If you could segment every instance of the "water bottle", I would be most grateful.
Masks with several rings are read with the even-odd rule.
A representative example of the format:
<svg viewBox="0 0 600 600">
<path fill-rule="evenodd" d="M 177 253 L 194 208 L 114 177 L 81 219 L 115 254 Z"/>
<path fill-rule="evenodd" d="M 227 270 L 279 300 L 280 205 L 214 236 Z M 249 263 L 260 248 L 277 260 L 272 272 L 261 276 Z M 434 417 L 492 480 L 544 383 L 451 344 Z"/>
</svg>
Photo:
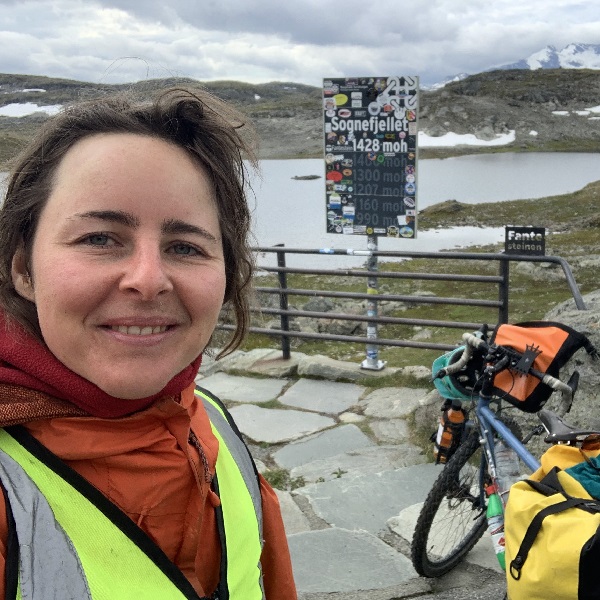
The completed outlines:
<svg viewBox="0 0 600 600">
<path fill-rule="evenodd" d="M 434 455 L 437 463 L 445 463 L 459 444 L 461 439 L 465 423 L 465 414 L 461 406 L 461 401 L 456 399 L 452 401 L 451 406 L 445 410 L 440 418 L 437 432 L 435 440 Z"/>
<path fill-rule="evenodd" d="M 495 456 L 498 491 L 505 507 L 508 499 L 510 488 L 520 477 L 519 461 L 516 452 L 511 448 L 502 440 L 498 440 L 494 445 L 494 452 Z"/>
<path fill-rule="evenodd" d="M 504 514 L 502 502 L 495 486 L 491 485 L 485 490 L 488 497 L 488 502 L 486 515 L 488 526 L 488 530 L 491 536 L 495 553 L 500 565 L 503 570 L 505 570 L 505 547 L 504 524 Z"/>
</svg>

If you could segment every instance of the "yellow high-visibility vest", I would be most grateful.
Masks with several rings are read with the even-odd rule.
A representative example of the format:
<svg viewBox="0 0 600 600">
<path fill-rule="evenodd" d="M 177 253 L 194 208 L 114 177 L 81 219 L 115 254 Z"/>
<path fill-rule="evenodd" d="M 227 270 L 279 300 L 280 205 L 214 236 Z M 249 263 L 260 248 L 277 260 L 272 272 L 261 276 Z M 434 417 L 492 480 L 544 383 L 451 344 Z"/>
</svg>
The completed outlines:
<svg viewBox="0 0 600 600">
<path fill-rule="evenodd" d="M 196 600 L 200 598 L 184 575 L 131 519 L 88 482 L 42 445 L 21 426 L 0 429 L 0 480 L 5 493 L 9 530 L 6 577 L 7 598 L 95 600 Z M 216 511 L 221 547 L 221 576 L 216 597 L 220 600 L 264 600 L 260 559 L 262 548 L 262 504 L 257 474 L 251 457 L 228 413 L 220 401 L 205 390 L 197 389 L 196 394 L 203 402 L 219 445 L 213 488 L 221 498 L 221 505 Z"/>
</svg>

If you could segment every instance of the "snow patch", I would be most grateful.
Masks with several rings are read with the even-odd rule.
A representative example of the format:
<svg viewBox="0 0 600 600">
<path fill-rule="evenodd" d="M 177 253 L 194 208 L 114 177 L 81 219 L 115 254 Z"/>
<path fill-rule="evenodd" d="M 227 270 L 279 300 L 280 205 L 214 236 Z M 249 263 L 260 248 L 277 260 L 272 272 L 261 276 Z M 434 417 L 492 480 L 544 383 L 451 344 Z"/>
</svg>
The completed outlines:
<svg viewBox="0 0 600 600">
<path fill-rule="evenodd" d="M 0 116 L 17 117 L 21 117 L 33 114 L 37 112 L 44 112 L 50 115 L 55 115 L 62 109 L 62 105 L 55 105 L 39 106 L 33 103 L 12 103 L 7 105 L 0 107 Z"/>
<path fill-rule="evenodd" d="M 450 147 L 462 145 L 479 146 L 496 146 L 509 144 L 515 141 L 515 131 L 513 130 L 508 133 L 499 135 L 494 140 L 482 140 L 471 134 L 458 134 L 450 132 L 436 137 L 427 135 L 423 132 L 418 132 L 418 143 L 420 147 Z"/>
<path fill-rule="evenodd" d="M 551 61 L 553 56 L 555 56 L 556 52 L 556 48 L 553 46 L 547 46 L 547 47 L 531 55 L 525 60 L 529 66 L 531 70 L 536 70 L 542 68 Z"/>
<path fill-rule="evenodd" d="M 596 69 L 600 68 L 600 55 L 598 45 L 582 44 L 568 44 L 558 55 L 560 66 L 564 68 L 583 68 Z"/>
</svg>

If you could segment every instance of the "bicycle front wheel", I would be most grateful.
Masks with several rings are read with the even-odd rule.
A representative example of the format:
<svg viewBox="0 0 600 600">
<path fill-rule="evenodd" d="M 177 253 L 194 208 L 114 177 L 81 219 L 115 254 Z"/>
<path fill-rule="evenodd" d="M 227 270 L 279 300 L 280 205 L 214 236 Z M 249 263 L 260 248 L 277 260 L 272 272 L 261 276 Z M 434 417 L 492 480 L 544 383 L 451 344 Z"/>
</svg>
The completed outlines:
<svg viewBox="0 0 600 600">
<path fill-rule="evenodd" d="M 414 568 L 423 577 L 440 577 L 453 569 L 478 541 L 486 529 L 486 496 L 481 487 L 483 478 L 481 473 L 482 455 L 478 430 L 473 430 L 450 459 L 434 483 L 423 505 L 414 531 L 411 549 L 411 556 Z"/>
</svg>

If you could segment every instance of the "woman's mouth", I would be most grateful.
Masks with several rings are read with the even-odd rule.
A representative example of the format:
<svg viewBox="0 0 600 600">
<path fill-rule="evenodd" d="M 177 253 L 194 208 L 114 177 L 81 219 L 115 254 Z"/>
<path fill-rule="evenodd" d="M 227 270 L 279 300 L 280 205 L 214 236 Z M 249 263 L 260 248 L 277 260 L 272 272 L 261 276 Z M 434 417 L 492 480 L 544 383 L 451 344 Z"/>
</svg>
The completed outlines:
<svg viewBox="0 0 600 600">
<path fill-rule="evenodd" d="M 149 335 L 158 334 L 166 332 L 169 328 L 168 326 L 129 326 L 120 325 L 116 326 L 110 326 L 109 328 L 110 330 L 129 335 L 145 336 Z"/>
</svg>

